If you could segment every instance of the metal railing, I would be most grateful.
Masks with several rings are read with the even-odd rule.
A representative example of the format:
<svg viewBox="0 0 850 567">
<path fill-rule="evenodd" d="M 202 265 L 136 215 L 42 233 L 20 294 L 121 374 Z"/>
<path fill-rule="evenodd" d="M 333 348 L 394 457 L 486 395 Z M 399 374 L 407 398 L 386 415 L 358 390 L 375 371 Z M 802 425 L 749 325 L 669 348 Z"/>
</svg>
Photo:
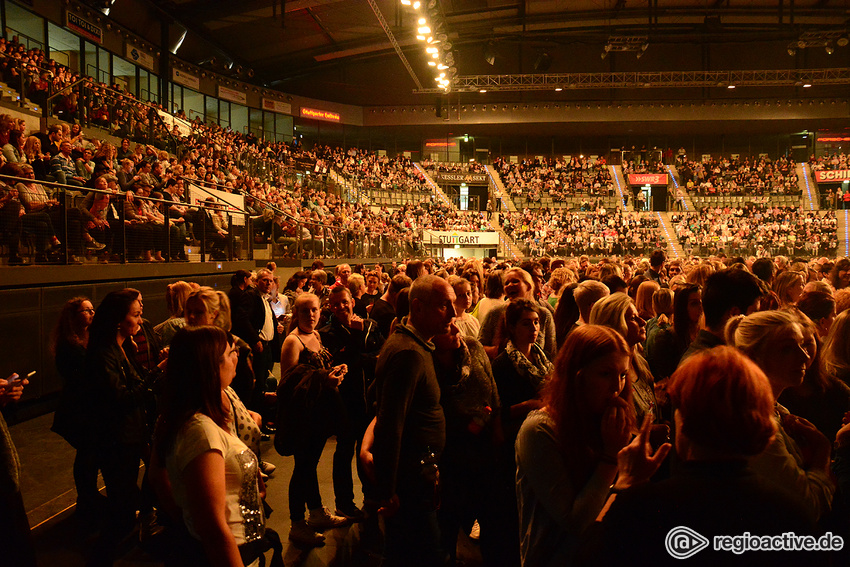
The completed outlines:
<svg viewBox="0 0 850 567">
<path fill-rule="evenodd" d="M 263 215 L 260 211 L 250 216 L 262 243 L 271 242 L 274 257 L 293 258 L 354 258 L 358 257 L 387 258 L 421 256 L 427 251 L 422 243 L 422 231 L 402 233 L 389 230 L 382 232 L 353 229 L 311 220 L 296 218 L 264 199 L 249 195 L 237 188 L 235 191 L 260 204 L 262 209 L 271 211 L 272 215 Z M 184 178 L 184 182 L 188 182 L 211 195 L 205 188 L 224 190 L 228 189 L 225 185 Z"/>
<path fill-rule="evenodd" d="M 77 121 L 83 126 L 88 127 L 95 126 L 109 130 L 112 135 L 151 145 L 163 150 L 176 154 L 181 142 L 172 133 L 155 106 L 96 83 L 91 78 L 85 77 L 56 91 L 50 91 L 47 97 L 44 112 L 45 117 L 56 115 L 61 119 L 68 121 Z M 58 107 L 61 101 L 73 93 L 77 96 L 76 109 Z M 135 115 L 139 110 L 144 110 L 144 118 Z M 117 125 L 118 129 L 113 129 L 112 125 Z M 119 111 L 122 117 L 118 118 Z"/>
<path fill-rule="evenodd" d="M 192 255 L 197 248 L 201 263 L 209 256 L 214 260 L 253 260 L 251 217 L 247 212 L 233 208 L 224 212 L 218 203 L 196 204 L 183 203 L 126 192 L 88 188 L 85 198 L 77 186 L 0 174 L 0 181 L 17 190 L 19 202 L 24 210 L 20 223 L 3 226 L 10 255 L 20 251 L 11 250 L 17 237 L 39 263 L 80 263 L 78 256 L 98 256 L 99 261 L 124 263 L 138 261 L 140 257 L 149 261 L 156 255 L 157 261 L 187 261 L 185 244 Z M 213 214 L 221 218 L 222 229 L 217 229 Z M 45 187 L 54 189 L 53 195 L 49 195 Z M 179 213 L 171 208 L 176 205 L 182 208 Z M 108 197 L 105 203 L 100 195 Z"/>
</svg>

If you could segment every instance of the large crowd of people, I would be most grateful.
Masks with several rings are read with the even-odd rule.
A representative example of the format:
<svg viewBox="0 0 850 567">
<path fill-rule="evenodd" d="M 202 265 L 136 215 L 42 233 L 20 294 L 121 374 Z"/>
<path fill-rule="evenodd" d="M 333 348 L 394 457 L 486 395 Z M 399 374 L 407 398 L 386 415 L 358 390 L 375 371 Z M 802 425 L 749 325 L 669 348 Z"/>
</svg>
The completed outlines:
<svg viewBox="0 0 850 567">
<path fill-rule="evenodd" d="M 141 292 L 130 288 L 107 294 L 97 305 L 83 296 L 67 302 L 56 327 L 53 352 L 66 385 L 53 427 L 76 449 L 77 510 L 99 534 L 91 543 L 91 564 L 110 565 L 127 533 L 137 524 L 144 540 L 168 534 L 178 545 L 156 547 L 170 565 L 253 565 L 275 541 L 262 501 L 277 485 L 263 432 L 274 434 L 274 450 L 295 462 L 289 487 L 289 540 L 304 551 L 325 544 L 326 532 L 359 524 L 359 536 L 343 543 L 385 565 L 443 566 L 457 561 L 458 535 L 476 529 L 484 564 L 501 566 L 641 564 L 669 559 L 661 542 L 672 528 L 687 526 L 708 538 L 729 533 L 850 537 L 842 488 L 847 480 L 850 397 L 850 260 L 711 257 L 672 262 L 658 249 L 647 258 L 549 258 L 519 263 L 489 259 L 409 260 L 388 265 L 337 265 L 331 274 L 320 262 L 282 282 L 274 267 L 234 273 L 229 293 L 183 281 L 169 285 L 165 295 L 172 315 L 156 326 L 145 319 Z M 322 501 L 316 473 L 329 437 L 337 436 L 333 459 L 333 507 Z M 807 553 L 806 564 L 844 565 L 846 549 Z M 26 381 L 0 381 L 1 403 L 15 403 Z M 799 565 L 799 554 L 770 553 L 768 565 Z M 733 556 L 711 548 L 702 555 L 718 565 Z M 98 470 L 107 484 L 106 501 L 95 488 Z M 139 486 L 136 473 L 143 458 L 147 473 Z M 28 537 L 22 538 L 15 551 L 26 557 Z M 355 500 L 354 482 L 361 485 L 365 501 Z M 642 512 L 653 519 L 635 525 Z"/>
<path fill-rule="evenodd" d="M 505 189 L 510 196 L 526 205 L 540 202 L 543 194 L 549 195 L 557 203 L 576 195 L 601 196 L 609 196 L 613 194 L 614 184 L 604 156 L 594 159 L 584 156 L 567 159 L 557 158 L 526 158 L 517 163 L 501 158 L 494 160 L 494 166 L 503 181 Z"/>
<path fill-rule="evenodd" d="M 795 207 L 775 207 L 749 204 L 740 207 L 704 208 L 698 212 L 675 214 L 671 217 L 678 242 L 687 254 L 708 255 L 722 252 L 732 255 L 754 255 L 760 257 L 770 257 L 781 255 L 810 257 L 823 255 L 834 256 L 837 250 L 837 222 L 834 211 L 819 212 L 805 211 Z"/>
<path fill-rule="evenodd" d="M 797 195 L 801 194 L 794 160 L 785 156 L 774 159 L 763 156 L 741 157 L 736 159 L 711 157 L 700 161 L 686 160 L 678 166 L 681 183 L 688 192 L 704 195 L 746 195 L 763 196 L 772 194 L 789 195 Z"/>
<path fill-rule="evenodd" d="M 485 173 L 486 170 L 484 165 L 477 161 L 461 162 L 463 163 L 437 161 L 429 159 L 423 159 L 420 163 L 425 170 L 429 172 L 458 173 Z"/>
<path fill-rule="evenodd" d="M 511 212 L 503 215 L 502 225 L 505 233 L 512 237 L 524 254 L 532 256 L 589 254 L 594 256 L 617 254 L 639 255 L 658 247 L 666 248 L 667 242 L 661 231 L 657 217 L 650 214 L 625 212 L 618 208 L 611 210 L 600 208 L 588 213 L 567 213 L 544 208 L 540 209 L 525 209 L 521 212 Z"/>
</svg>

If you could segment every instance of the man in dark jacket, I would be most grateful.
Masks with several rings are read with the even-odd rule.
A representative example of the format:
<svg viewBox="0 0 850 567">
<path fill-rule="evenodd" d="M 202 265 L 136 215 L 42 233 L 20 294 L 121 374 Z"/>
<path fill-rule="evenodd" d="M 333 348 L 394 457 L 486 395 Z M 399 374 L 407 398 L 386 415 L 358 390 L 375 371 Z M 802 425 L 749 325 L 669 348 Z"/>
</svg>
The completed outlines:
<svg viewBox="0 0 850 567">
<path fill-rule="evenodd" d="M 408 324 L 398 326 L 381 351 L 376 370 L 377 416 L 373 449 L 377 497 L 383 503 L 379 513 L 384 514 L 386 530 L 385 566 L 435 566 L 443 564 L 436 521 L 437 465 L 445 443 L 445 418 L 440 402 L 440 392 L 431 355 L 434 349 L 431 339 L 436 335 L 447 332 L 454 317 L 454 292 L 445 280 L 435 276 L 422 275 L 414 283 L 409 293 L 410 313 Z"/>
<path fill-rule="evenodd" d="M 345 380 L 339 385 L 339 391 L 346 414 L 337 434 L 337 441 L 333 464 L 333 480 L 337 514 L 353 520 L 363 519 L 363 512 L 355 505 L 351 467 L 352 458 L 359 449 L 367 424 L 367 412 L 366 391 L 373 380 L 376 358 L 384 341 L 376 323 L 369 319 L 362 319 L 353 313 L 354 302 L 347 288 L 341 286 L 332 289 L 329 299 L 329 307 L 332 314 L 329 324 L 319 329 L 323 345 L 333 354 L 333 365 L 346 364 L 348 368 Z M 358 458 L 358 475 L 363 476 L 360 472 L 360 463 Z"/>
</svg>

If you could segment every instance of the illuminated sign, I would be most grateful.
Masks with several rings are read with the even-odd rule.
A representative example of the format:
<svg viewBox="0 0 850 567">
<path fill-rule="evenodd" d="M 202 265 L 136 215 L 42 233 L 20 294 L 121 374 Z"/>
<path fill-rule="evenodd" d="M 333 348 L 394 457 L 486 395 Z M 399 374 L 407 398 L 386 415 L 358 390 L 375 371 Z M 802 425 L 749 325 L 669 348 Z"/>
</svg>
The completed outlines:
<svg viewBox="0 0 850 567">
<path fill-rule="evenodd" d="M 846 180 L 850 180 L 850 170 L 822 170 L 818 171 L 815 171 L 815 178 L 817 182 L 842 182 Z"/>
<path fill-rule="evenodd" d="M 425 147 L 456 147 L 457 143 L 456 142 L 438 141 L 425 141 Z"/>
<path fill-rule="evenodd" d="M 301 107 L 300 114 L 302 117 L 320 120 L 339 122 L 341 119 L 340 114 L 334 112 L 315 109 L 305 107 Z"/>
<path fill-rule="evenodd" d="M 666 186 L 668 183 L 668 174 L 628 174 L 628 183 L 631 185 L 662 185 Z"/>
<path fill-rule="evenodd" d="M 819 137 L 817 142 L 850 142 L 850 137 Z"/>
</svg>

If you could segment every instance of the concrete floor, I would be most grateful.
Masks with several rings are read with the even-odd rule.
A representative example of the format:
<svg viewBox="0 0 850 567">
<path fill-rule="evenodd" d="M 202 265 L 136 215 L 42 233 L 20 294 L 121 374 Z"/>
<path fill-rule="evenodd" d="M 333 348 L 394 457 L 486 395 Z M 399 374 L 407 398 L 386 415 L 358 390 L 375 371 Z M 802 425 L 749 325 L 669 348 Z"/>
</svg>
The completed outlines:
<svg viewBox="0 0 850 567">
<path fill-rule="evenodd" d="M 76 495 L 72 475 L 74 451 L 61 437 L 50 431 L 54 414 L 48 414 L 11 427 L 11 433 L 22 461 L 23 473 L 22 481 L 23 497 L 36 546 L 40 567 L 83 567 L 96 537 L 94 526 L 86 524 L 74 514 Z M 380 562 L 374 555 L 364 553 L 360 545 L 360 526 L 356 525 L 325 532 L 326 543 L 325 547 L 304 551 L 288 544 L 287 537 L 290 525 L 288 514 L 288 483 L 292 472 L 293 458 L 280 456 L 274 451 L 271 440 L 262 445 L 263 458 L 278 467 L 267 484 L 267 501 L 274 511 L 266 525 L 279 533 L 284 545 L 284 560 L 287 567 L 297 565 L 306 567 L 356 565 L 376 565 Z M 155 547 L 143 549 L 138 545 L 129 545 L 115 565 L 119 567 L 142 566 L 157 567 L 162 565 Z M 320 488 L 324 504 L 332 510 L 334 505 L 331 469 L 335 441 L 332 437 L 328 442 L 318 469 Z M 477 547 L 463 537 L 459 547 L 459 562 L 468 565 L 481 565 Z M 354 471 L 356 502 L 362 504 L 362 493 Z"/>
</svg>

